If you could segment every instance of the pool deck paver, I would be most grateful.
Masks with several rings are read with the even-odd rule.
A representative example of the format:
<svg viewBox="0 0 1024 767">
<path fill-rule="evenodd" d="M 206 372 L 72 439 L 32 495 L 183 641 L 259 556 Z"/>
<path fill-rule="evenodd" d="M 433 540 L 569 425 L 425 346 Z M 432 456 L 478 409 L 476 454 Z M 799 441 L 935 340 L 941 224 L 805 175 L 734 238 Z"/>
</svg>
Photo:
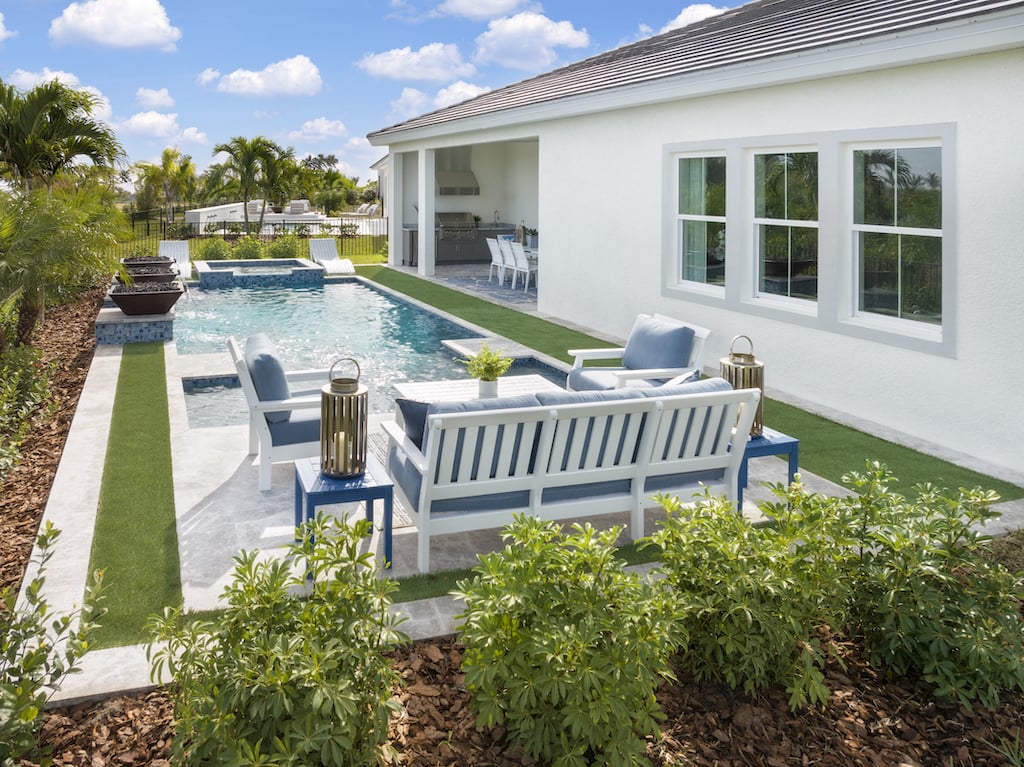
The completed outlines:
<svg viewBox="0 0 1024 767">
<path fill-rule="evenodd" d="M 258 468 L 247 454 L 247 425 L 190 429 L 180 378 L 232 371 L 228 353 L 179 358 L 172 342 L 165 343 L 175 494 L 184 599 L 187 609 L 206 609 L 218 606 L 220 594 L 230 578 L 232 559 L 239 550 L 257 548 L 276 553 L 293 540 L 294 506 L 292 467 L 290 463 L 275 465 L 271 492 L 260 493 L 257 484 Z M 54 612 L 65 613 L 80 607 L 84 591 L 113 400 L 121 358 L 120 346 L 99 346 L 96 350 L 43 516 L 63 532 L 46 574 L 45 596 Z M 162 680 L 152 681 L 143 645 L 92 651 L 82 660 L 82 673 L 70 676 L 49 702 L 51 706 L 150 688 Z M 452 634 L 461 605 L 448 596 L 392 606 L 394 612 L 406 618 L 401 628 L 415 640 Z M 474 565 L 476 553 L 502 547 L 499 531 L 479 531 L 471 534 L 444 536 L 431 546 L 436 570 Z M 785 481 L 786 462 L 770 457 L 752 460 L 744 513 L 756 514 L 757 502 L 772 497 L 762 483 Z M 415 573 L 416 531 L 412 526 L 395 529 L 393 578 Z M 1023 499 L 999 504 L 1001 519 L 986 531 L 993 533 L 1024 527 Z M 841 487 L 804 472 L 803 481 L 815 492 L 844 492 Z M 377 529 L 366 545 L 376 552 L 381 537 Z M 339 513 L 361 513 L 359 505 L 338 508 Z M 28 583 L 35 571 L 34 563 L 30 565 L 23 583 Z M 655 510 L 650 510 L 648 528 L 653 529 Z"/>
</svg>

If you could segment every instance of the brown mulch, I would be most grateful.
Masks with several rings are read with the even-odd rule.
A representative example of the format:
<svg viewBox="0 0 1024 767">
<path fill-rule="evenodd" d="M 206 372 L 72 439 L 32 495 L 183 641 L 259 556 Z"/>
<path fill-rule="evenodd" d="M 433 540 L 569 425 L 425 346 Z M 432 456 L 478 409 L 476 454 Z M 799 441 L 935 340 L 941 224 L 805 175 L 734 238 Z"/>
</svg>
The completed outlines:
<svg viewBox="0 0 1024 767">
<path fill-rule="evenodd" d="M 657 767 L 679 766 L 722 767 L 898 766 L 903 767 L 992 767 L 1011 763 L 992 747 L 1024 740 L 1024 695 L 1006 695 L 998 709 L 967 709 L 933 697 L 929 685 L 909 679 L 889 680 L 860 660 L 851 645 L 841 648 L 846 668 L 833 662 L 826 671 L 826 684 L 833 692 L 827 705 L 791 713 L 784 690 L 774 690 L 754 698 L 718 686 L 685 680 L 661 688 L 657 697 L 668 718 L 663 725 L 661 742 L 649 744 L 648 755 Z M 23 460 L 0 489 L 0 586 L 19 584 L 93 351 L 93 321 L 103 293 L 99 290 L 75 305 L 50 312 L 37 337 L 37 344 L 58 367 L 53 387 L 57 404 L 53 414 L 36 425 L 25 443 Z M 392 722 L 391 741 L 403 766 L 514 767 L 533 764 L 497 730 L 477 729 L 460 670 L 462 647 L 454 637 L 404 646 L 393 655 L 406 687 L 397 693 L 404 712 Z M 168 765 L 172 708 L 164 689 L 48 711 L 40 742 L 50 748 L 56 765 Z"/>
</svg>

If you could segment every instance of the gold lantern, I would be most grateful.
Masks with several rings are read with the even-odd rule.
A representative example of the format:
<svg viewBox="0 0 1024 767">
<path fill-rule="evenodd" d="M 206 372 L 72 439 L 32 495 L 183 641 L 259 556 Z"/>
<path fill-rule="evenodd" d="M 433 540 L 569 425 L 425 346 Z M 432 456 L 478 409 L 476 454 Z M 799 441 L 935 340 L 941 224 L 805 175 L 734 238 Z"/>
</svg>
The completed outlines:
<svg viewBox="0 0 1024 767">
<path fill-rule="evenodd" d="M 361 476 L 366 471 L 366 461 L 368 410 L 368 388 L 358 382 L 361 374 L 358 363 L 353 358 L 340 358 L 331 366 L 329 375 L 330 383 L 321 389 L 321 472 L 327 476 L 341 478 Z M 356 368 L 356 377 L 334 377 L 335 366 L 343 362 L 351 362 Z"/>
<path fill-rule="evenodd" d="M 763 434 L 764 371 L 764 363 L 756 360 L 753 353 L 753 343 L 747 335 L 737 335 L 732 339 L 729 356 L 720 360 L 721 370 L 721 377 L 728 381 L 735 389 L 759 388 L 761 395 L 749 435 L 756 437 Z M 749 352 L 736 352 L 733 347 L 739 339 L 745 339 L 749 346 Z"/>
</svg>

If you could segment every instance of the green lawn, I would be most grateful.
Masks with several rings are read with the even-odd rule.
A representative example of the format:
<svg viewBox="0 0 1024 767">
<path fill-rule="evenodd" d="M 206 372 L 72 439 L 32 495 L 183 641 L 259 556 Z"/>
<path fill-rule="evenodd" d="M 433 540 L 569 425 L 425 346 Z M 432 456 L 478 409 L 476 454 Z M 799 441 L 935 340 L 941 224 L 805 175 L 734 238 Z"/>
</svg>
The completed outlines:
<svg viewBox="0 0 1024 767">
<path fill-rule="evenodd" d="M 100 647 L 137 643 L 146 639 L 141 629 L 151 614 L 161 612 L 164 606 L 180 604 L 182 600 L 174 506 L 168 406 L 163 343 L 125 344 L 118 378 L 99 499 L 93 545 L 90 558 L 90 570 L 103 569 L 104 614 L 95 644 Z"/>
</svg>

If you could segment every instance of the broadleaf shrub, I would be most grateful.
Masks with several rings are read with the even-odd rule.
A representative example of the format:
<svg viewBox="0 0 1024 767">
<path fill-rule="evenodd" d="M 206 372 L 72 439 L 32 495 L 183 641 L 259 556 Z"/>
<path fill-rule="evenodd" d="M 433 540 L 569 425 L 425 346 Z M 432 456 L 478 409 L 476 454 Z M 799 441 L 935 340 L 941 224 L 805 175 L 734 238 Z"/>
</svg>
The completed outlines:
<svg viewBox="0 0 1024 767">
<path fill-rule="evenodd" d="M 695 507 L 684 506 L 675 498 L 665 497 L 660 500 L 669 514 L 649 540 L 663 548 L 661 569 L 679 597 L 688 641 L 681 651 L 681 664 L 699 680 L 713 679 L 752 694 L 770 685 L 782 685 L 790 694 L 790 705 L 795 708 L 829 698 L 822 671 L 829 652 L 828 636 L 821 637 L 823 629 L 841 622 L 845 606 L 841 580 L 843 548 L 834 546 L 830 521 L 838 500 L 805 494 L 797 482 L 791 488 L 775 490 L 785 495 L 786 502 L 761 509 L 768 522 L 755 525 L 749 518 L 736 513 L 733 503 L 706 495 Z"/>
<path fill-rule="evenodd" d="M 934 685 L 936 694 L 966 704 L 998 705 L 1001 690 L 1024 690 L 1024 619 L 1021 614 L 1021 579 L 984 555 L 989 539 L 978 527 L 999 515 L 991 509 L 996 494 L 978 489 L 951 492 L 926 485 L 911 500 L 888 489 L 895 478 L 879 463 L 868 463 L 866 471 L 843 477 L 857 492 L 841 499 L 806 492 L 799 480 L 789 487 L 771 486 L 781 501 L 760 506 L 766 521 L 756 526 L 735 512 L 727 501 L 705 497 L 692 508 L 669 498 L 661 499 L 669 514 L 651 540 L 662 547 L 663 572 L 678 594 L 688 639 L 681 653 L 681 664 L 698 678 L 710 678 L 753 692 L 773 683 L 786 685 L 793 708 L 828 699 L 821 668 L 828 655 L 828 637 L 837 628 L 859 641 L 871 662 L 894 676 L 917 675 Z"/>
<path fill-rule="evenodd" d="M 1 764 L 36 753 L 36 737 L 43 718 L 44 706 L 51 690 L 56 689 L 66 675 L 78 672 L 78 663 L 87 650 L 100 600 L 101 574 L 97 573 L 92 583 L 87 587 L 82 608 L 60 616 L 53 613 L 42 593 L 45 582 L 45 571 L 61 532 L 47 521 L 37 537 L 39 557 L 35 573 L 25 589 L 23 604 L 17 605 L 18 592 L 10 588 L 0 589 L 0 758 Z"/>
<path fill-rule="evenodd" d="M 265 252 L 267 258 L 280 259 L 291 259 L 298 258 L 300 254 L 300 239 L 294 234 L 289 233 L 275 238 L 266 245 Z"/>
<path fill-rule="evenodd" d="M 361 519 L 350 525 L 331 518 L 306 526 L 301 543 L 290 546 L 284 558 L 269 560 L 247 551 L 237 556 L 232 581 L 224 593 L 229 607 L 214 620 L 190 620 L 176 608 L 149 622 L 155 639 L 149 650 L 154 676 L 170 673 L 176 732 L 173 753 L 182 764 L 367 765 L 383 761 L 389 718 L 398 707 L 391 694 L 399 679 L 384 653 L 409 639 L 396 628 L 400 620 L 391 614 L 389 594 L 398 587 L 391 579 L 379 578 L 361 539 L 370 532 L 370 522 Z"/>
<path fill-rule="evenodd" d="M 970 706 L 974 700 L 985 706 L 997 706 L 1001 689 L 1024 690 L 1024 621 L 1021 614 L 1021 579 L 982 554 L 990 539 L 978 527 L 999 516 L 990 506 L 999 498 L 991 491 L 961 489 L 954 493 L 928 486 L 919 487 L 912 501 L 888 489 L 894 477 L 882 466 L 874 463 L 863 473 L 852 473 L 843 478 L 859 492 L 844 509 L 846 525 L 861 532 L 863 546 L 851 560 L 853 591 L 849 620 L 854 631 L 861 636 L 871 661 L 898 675 L 915 674 L 935 685 L 937 694 Z"/>
<path fill-rule="evenodd" d="M 20 444 L 32 422 L 32 418 L 40 411 L 49 396 L 49 375 L 38 351 L 28 346 L 8 347 L 0 353 L 0 482 L 6 476 L 14 465 L 20 453 Z"/>
<path fill-rule="evenodd" d="M 675 619 L 674 603 L 662 585 L 626 571 L 613 546 L 621 528 L 598 532 L 589 525 L 576 525 L 564 536 L 557 524 L 519 515 L 502 534 L 509 543 L 502 551 L 482 555 L 472 577 L 459 582 L 456 595 L 466 602 L 459 629 L 466 647 L 462 667 L 481 726 L 504 724 L 530 757 L 561 767 L 596 764 L 622 765 L 646 764 L 644 737 L 658 735 L 662 714 L 654 695 L 659 679 L 672 677 L 668 662 L 677 646 L 679 631 L 669 630 Z"/>
<path fill-rule="evenodd" d="M 232 258 L 239 260 L 257 260 L 263 258 L 264 254 L 264 248 L 258 237 L 251 234 L 242 237 L 232 246 Z"/>
<path fill-rule="evenodd" d="M 194 260 L 203 261 L 228 260 L 232 258 L 232 251 L 231 246 L 221 237 L 216 235 L 212 235 L 196 240 Z"/>
</svg>

